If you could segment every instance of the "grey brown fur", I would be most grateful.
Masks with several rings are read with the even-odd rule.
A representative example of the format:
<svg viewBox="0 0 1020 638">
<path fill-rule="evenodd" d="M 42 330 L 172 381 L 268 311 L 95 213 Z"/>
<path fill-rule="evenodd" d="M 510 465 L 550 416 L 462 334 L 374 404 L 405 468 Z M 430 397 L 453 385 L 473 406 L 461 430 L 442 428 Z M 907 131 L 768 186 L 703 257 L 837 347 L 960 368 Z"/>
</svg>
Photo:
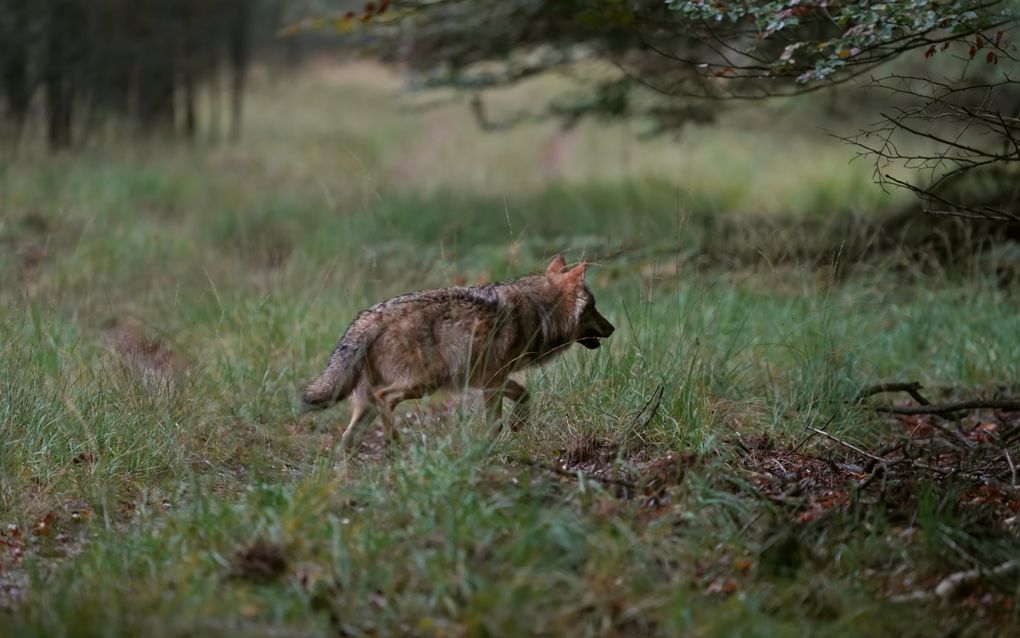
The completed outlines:
<svg viewBox="0 0 1020 638">
<path fill-rule="evenodd" d="M 351 395 L 353 408 L 351 421 L 341 438 L 345 446 L 379 413 L 389 435 L 394 435 L 393 409 L 401 401 L 420 398 L 438 389 L 471 387 L 483 389 L 489 421 L 498 430 L 502 421 L 502 398 L 509 398 L 515 402 L 510 422 L 516 430 L 528 418 L 528 391 L 508 376 L 517 370 L 549 360 L 577 341 L 591 349 L 599 347 L 599 339 L 609 337 L 615 329 L 595 308 L 595 300 L 584 281 L 586 262 L 567 270 L 562 257 L 555 258 L 544 273 L 502 283 L 424 291 L 394 297 L 359 313 L 336 345 L 325 371 L 307 387 L 302 398 L 306 409 L 324 409 Z"/>
</svg>

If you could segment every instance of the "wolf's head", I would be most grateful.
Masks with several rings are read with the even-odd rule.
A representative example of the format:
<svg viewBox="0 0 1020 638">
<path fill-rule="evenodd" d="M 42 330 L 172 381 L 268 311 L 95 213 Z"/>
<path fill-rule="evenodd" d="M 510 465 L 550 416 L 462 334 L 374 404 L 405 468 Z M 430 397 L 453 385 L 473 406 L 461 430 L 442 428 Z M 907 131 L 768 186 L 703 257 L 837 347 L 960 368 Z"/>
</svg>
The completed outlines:
<svg viewBox="0 0 1020 638">
<path fill-rule="evenodd" d="M 610 337 L 616 328 L 598 312 L 594 296 L 588 288 L 584 278 L 588 263 L 583 261 L 568 270 L 565 261 L 561 255 L 553 259 L 544 273 L 561 292 L 561 297 L 568 306 L 566 309 L 571 319 L 570 341 L 579 343 L 588 349 L 597 349 L 600 345 L 600 339 Z"/>
</svg>

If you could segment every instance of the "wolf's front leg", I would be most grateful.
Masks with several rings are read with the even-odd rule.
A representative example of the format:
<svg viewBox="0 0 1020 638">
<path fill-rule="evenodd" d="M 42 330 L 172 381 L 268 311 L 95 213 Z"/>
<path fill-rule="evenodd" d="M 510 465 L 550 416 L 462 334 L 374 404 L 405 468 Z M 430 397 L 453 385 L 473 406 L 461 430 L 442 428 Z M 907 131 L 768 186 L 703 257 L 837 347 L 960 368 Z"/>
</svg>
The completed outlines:
<svg viewBox="0 0 1020 638">
<path fill-rule="evenodd" d="M 530 412 L 530 394 L 524 386 L 511 379 L 507 379 L 505 386 L 504 395 L 508 398 L 514 401 L 514 406 L 509 419 L 511 429 L 516 432 L 523 428 L 526 424 L 529 418 Z"/>
<path fill-rule="evenodd" d="M 502 404 L 504 393 L 503 388 L 488 388 L 483 390 L 486 412 L 486 418 L 490 433 L 491 438 L 495 439 L 499 434 L 503 426 L 502 411 Z"/>
</svg>

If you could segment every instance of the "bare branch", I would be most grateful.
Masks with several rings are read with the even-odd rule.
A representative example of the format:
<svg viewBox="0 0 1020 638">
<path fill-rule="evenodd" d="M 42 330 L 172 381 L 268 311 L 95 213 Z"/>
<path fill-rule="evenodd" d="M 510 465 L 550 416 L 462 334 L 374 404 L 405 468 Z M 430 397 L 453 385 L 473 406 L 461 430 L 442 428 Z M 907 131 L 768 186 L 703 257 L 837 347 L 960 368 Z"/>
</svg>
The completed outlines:
<svg viewBox="0 0 1020 638">
<path fill-rule="evenodd" d="M 876 406 L 872 409 L 880 412 L 903 415 L 919 415 L 924 414 L 941 415 L 964 411 L 970 411 L 978 409 L 992 409 L 1010 412 L 1020 412 L 1020 399 L 1000 399 L 996 400 L 973 400 L 907 407 L 891 406 Z"/>
</svg>

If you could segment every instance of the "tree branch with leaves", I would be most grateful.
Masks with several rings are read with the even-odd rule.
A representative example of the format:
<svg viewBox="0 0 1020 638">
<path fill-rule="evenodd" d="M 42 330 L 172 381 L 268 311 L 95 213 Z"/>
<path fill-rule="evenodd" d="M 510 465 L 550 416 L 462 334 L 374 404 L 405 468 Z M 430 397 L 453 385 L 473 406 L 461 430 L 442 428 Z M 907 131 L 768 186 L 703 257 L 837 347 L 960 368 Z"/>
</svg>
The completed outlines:
<svg viewBox="0 0 1020 638">
<path fill-rule="evenodd" d="M 709 122 L 719 110 L 719 100 L 763 99 L 823 90 L 845 82 L 880 89 L 889 102 L 879 122 L 844 138 L 874 162 L 877 181 L 919 194 L 929 211 L 1015 222 L 1020 215 L 1016 192 L 1018 156 L 1017 27 L 1020 5 L 1016 0 L 894 0 L 887 2 L 812 0 L 400 0 L 366 4 L 364 11 L 313 19 L 317 24 L 367 34 L 366 44 L 383 59 L 401 66 L 417 88 L 454 88 L 472 93 L 476 113 L 485 114 L 481 94 L 546 73 L 567 73 L 587 89 L 554 97 L 540 112 L 511 118 L 515 121 L 554 116 L 569 126 L 586 117 L 640 118 L 651 123 L 651 134 L 675 130 L 691 122 Z M 894 175 L 894 164 L 915 172 L 916 180 Z M 488 128 L 505 128 L 486 120 Z"/>
</svg>

